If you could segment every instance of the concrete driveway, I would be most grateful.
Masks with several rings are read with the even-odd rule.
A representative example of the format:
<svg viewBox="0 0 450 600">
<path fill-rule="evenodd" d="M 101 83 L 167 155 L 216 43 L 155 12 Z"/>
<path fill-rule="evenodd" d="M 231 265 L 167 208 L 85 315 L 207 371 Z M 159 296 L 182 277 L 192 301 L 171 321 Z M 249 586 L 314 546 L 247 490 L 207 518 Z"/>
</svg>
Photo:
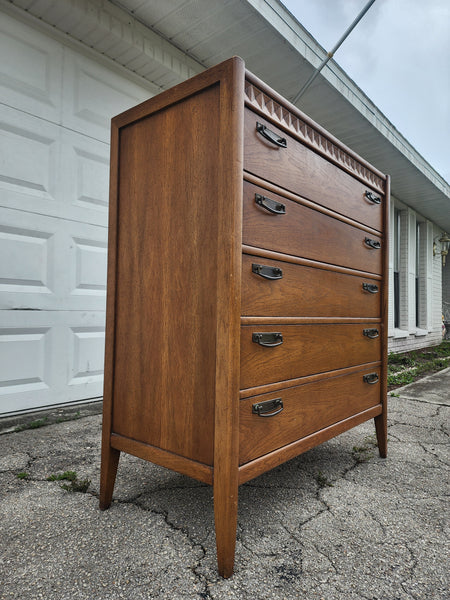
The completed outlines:
<svg viewBox="0 0 450 600">
<path fill-rule="evenodd" d="M 0 439 L 0 598 L 27 600 L 119 600 L 237 599 L 242 600 L 290 599 L 325 600 L 447 600 L 449 584 L 448 444 L 450 389 L 450 368 L 395 392 L 400 397 L 390 397 L 388 459 L 378 459 L 372 422 L 360 426 L 240 487 L 235 575 L 224 581 L 216 573 L 212 488 L 130 456 L 122 455 L 112 507 L 104 513 L 98 510 L 101 416 L 82 409 L 77 419 L 9 433 L 6 421 Z M 46 479 L 68 471 L 76 472 L 75 484 L 90 481 L 86 492 L 70 492 L 60 486 L 72 487 L 71 481 Z"/>
</svg>

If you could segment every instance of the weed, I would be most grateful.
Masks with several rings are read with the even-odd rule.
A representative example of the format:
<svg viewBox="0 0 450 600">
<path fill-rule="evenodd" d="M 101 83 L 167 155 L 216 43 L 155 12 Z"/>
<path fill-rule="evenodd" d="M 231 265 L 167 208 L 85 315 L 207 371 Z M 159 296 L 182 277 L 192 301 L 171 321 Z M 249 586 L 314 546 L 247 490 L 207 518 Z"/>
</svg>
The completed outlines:
<svg viewBox="0 0 450 600">
<path fill-rule="evenodd" d="M 60 474 L 53 474 L 48 477 L 47 476 L 47 481 L 60 481 L 65 480 L 70 481 L 74 481 L 77 479 L 77 475 L 75 471 L 65 471 L 64 473 Z"/>
<path fill-rule="evenodd" d="M 47 481 L 67 481 L 71 483 L 63 484 L 60 487 L 65 490 L 71 492 L 78 492 L 85 493 L 87 490 L 91 482 L 89 479 L 79 480 L 77 478 L 77 473 L 74 471 L 67 471 L 61 474 L 54 474 L 47 477 Z"/>
<path fill-rule="evenodd" d="M 18 426 L 13 430 L 16 432 L 20 432 L 26 430 L 32 429 L 36 429 L 53 423 L 57 423 L 57 424 L 79 419 L 82 415 L 81 416 L 81 411 L 77 411 L 77 412 L 71 415 L 64 417 L 59 417 L 53 420 L 52 418 L 50 421 L 48 416 L 47 416 L 32 422 L 23 424 Z"/>
<path fill-rule="evenodd" d="M 75 420 L 79 420 L 77 419 L 81 418 L 81 411 L 77 411 L 75 414 L 65 417 L 60 417 L 55 420 L 55 423 L 61 423 L 70 421 Z"/>
<path fill-rule="evenodd" d="M 375 436 L 368 436 L 365 440 L 364 445 L 360 446 L 354 446 L 352 450 L 352 455 L 358 464 L 359 463 L 367 462 L 369 459 L 373 458 L 374 454 L 373 451 L 377 444 Z"/>
<path fill-rule="evenodd" d="M 36 429 L 44 426 L 47 425 L 48 417 L 44 417 L 44 418 L 33 421 L 32 422 L 23 424 L 15 428 L 14 432 L 18 432 L 30 429 Z"/>
<path fill-rule="evenodd" d="M 316 480 L 320 488 L 330 487 L 334 487 L 333 485 L 321 471 L 319 471 L 316 477 Z"/>
<path fill-rule="evenodd" d="M 85 493 L 87 490 L 91 482 L 88 478 L 83 480 L 75 480 L 70 482 L 70 484 L 63 484 L 62 483 L 61 488 L 69 492 L 76 492 Z"/>
<path fill-rule="evenodd" d="M 20 472 L 16 474 L 16 477 L 21 480 L 23 480 L 28 479 L 29 475 L 29 473 L 25 472 Z"/>
<path fill-rule="evenodd" d="M 391 392 L 389 395 L 392 397 L 400 397 L 400 394 L 399 393 Z"/>
</svg>

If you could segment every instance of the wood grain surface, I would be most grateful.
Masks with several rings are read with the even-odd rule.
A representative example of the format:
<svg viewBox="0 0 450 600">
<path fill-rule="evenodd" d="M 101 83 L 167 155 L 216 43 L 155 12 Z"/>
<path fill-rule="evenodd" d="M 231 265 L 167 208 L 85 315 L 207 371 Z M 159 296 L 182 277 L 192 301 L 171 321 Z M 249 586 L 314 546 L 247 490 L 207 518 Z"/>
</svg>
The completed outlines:
<svg viewBox="0 0 450 600">
<path fill-rule="evenodd" d="M 241 326 L 241 390 L 273 382 L 289 380 L 299 377 L 376 361 L 380 359 L 380 337 L 371 340 L 362 334 L 365 328 L 380 328 L 377 324 L 361 324 L 357 324 L 265 325 Z M 252 341 L 252 337 L 255 332 L 267 333 L 274 332 L 283 334 L 283 343 L 276 347 L 263 347 Z"/>
<path fill-rule="evenodd" d="M 327 317 L 380 318 L 381 285 L 378 280 L 295 264 L 281 260 L 265 259 L 261 257 L 243 254 L 242 263 L 242 316 L 258 316 Z M 271 280 L 265 279 L 252 270 L 252 265 L 260 265 L 281 270 L 281 279 Z M 378 292 L 374 293 L 364 290 L 363 284 L 377 286 Z"/>
<path fill-rule="evenodd" d="M 243 235 L 243 244 L 341 266 L 378 274 L 382 273 L 382 263 L 383 253 L 381 249 L 373 249 L 365 243 L 366 238 L 383 244 L 381 238 L 320 212 L 293 201 L 248 182 L 244 180 Z M 286 214 L 272 214 L 254 201 L 257 193 L 285 206 Z"/>
<path fill-rule="evenodd" d="M 355 373 L 327 378 L 317 382 L 280 390 L 274 393 L 251 397 L 240 402 L 240 465 L 300 439 L 380 403 L 380 383 L 370 384 L 364 382 L 362 375 L 376 373 L 380 377 L 380 368 L 371 368 Z M 270 417 L 261 417 L 251 411 L 253 405 L 274 399 L 279 397 L 283 403 L 283 410 L 277 415 Z"/>
<path fill-rule="evenodd" d="M 365 198 L 365 191 L 371 189 L 285 133 L 273 123 L 247 109 L 245 113 L 244 148 L 244 169 L 249 172 L 302 196 L 382 232 L 384 205 L 374 204 Z M 262 123 L 279 136 L 287 139 L 287 148 L 280 148 L 263 138 L 256 130 L 256 122 Z"/>
</svg>

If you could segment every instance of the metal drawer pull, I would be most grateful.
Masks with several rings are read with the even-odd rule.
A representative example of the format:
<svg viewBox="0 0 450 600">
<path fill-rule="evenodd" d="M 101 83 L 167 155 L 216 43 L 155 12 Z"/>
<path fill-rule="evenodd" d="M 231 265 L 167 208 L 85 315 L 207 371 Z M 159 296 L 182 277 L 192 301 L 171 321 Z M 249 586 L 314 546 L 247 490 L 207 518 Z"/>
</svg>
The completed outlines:
<svg viewBox="0 0 450 600">
<path fill-rule="evenodd" d="M 366 237 L 365 240 L 365 244 L 369 247 L 375 249 L 380 249 L 381 247 L 381 242 L 376 240 L 371 239 Z"/>
<path fill-rule="evenodd" d="M 375 339 L 379 337 L 379 330 L 375 328 L 371 328 L 373 329 L 364 329 L 363 331 L 363 335 L 371 339 Z"/>
<path fill-rule="evenodd" d="M 276 332 L 270 332 L 266 333 L 252 333 L 252 341 L 257 344 L 264 347 L 275 347 L 281 345 L 283 342 L 283 337 L 281 333 Z"/>
<path fill-rule="evenodd" d="M 372 294 L 374 294 L 378 293 L 379 289 L 377 285 L 364 282 L 362 285 L 364 291 L 366 291 Z"/>
<path fill-rule="evenodd" d="M 252 405 L 252 413 L 256 414 L 260 417 L 271 417 L 276 415 L 280 413 L 283 409 L 283 403 L 281 398 L 277 398 L 275 399 L 269 400 Z"/>
<path fill-rule="evenodd" d="M 370 384 L 375 384 L 379 381 L 379 377 L 377 373 L 371 373 L 363 376 L 363 379 L 365 383 Z"/>
<path fill-rule="evenodd" d="M 266 279 L 273 280 L 277 280 L 282 278 L 283 274 L 281 268 L 263 265 L 252 263 L 252 272 Z"/>
<path fill-rule="evenodd" d="M 366 190 L 365 193 L 365 197 L 370 201 L 375 204 L 381 204 L 381 197 L 375 195 L 375 194 L 368 190 Z"/>
<path fill-rule="evenodd" d="M 262 207 L 268 211 L 273 214 L 282 215 L 286 214 L 286 208 L 284 204 L 278 202 L 266 197 L 259 194 L 255 194 L 255 203 Z"/>
<path fill-rule="evenodd" d="M 256 131 L 258 132 L 265 138 L 272 143 L 280 147 L 287 148 L 287 143 L 286 139 L 279 136 L 275 133 L 270 130 L 264 125 L 258 122 L 256 124 Z"/>
</svg>

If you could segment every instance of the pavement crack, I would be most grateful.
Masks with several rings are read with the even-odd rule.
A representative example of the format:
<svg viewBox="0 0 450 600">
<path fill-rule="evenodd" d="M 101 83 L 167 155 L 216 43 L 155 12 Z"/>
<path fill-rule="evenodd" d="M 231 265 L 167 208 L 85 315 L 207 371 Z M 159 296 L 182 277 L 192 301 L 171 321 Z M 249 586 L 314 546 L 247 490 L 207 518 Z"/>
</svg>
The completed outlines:
<svg viewBox="0 0 450 600">
<path fill-rule="evenodd" d="M 209 591 L 209 582 L 205 575 L 197 571 L 201 566 L 202 562 L 206 556 L 207 550 L 205 546 L 201 543 L 193 540 L 190 535 L 188 528 L 177 525 L 170 520 L 168 511 L 153 508 L 151 509 L 145 509 L 142 505 L 138 504 L 136 505 L 140 508 L 149 512 L 163 517 L 164 521 L 172 531 L 183 534 L 191 546 L 193 550 L 200 551 L 200 555 L 195 564 L 190 566 L 191 571 L 198 581 L 204 587 L 203 591 L 198 594 L 200 598 L 206 599 L 211 598 Z"/>
<path fill-rule="evenodd" d="M 312 545 L 316 552 L 325 558 L 326 560 L 330 565 L 335 575 L 338 575 L 339 572 L 332 558 L 324 551 L 320 549 L 318 545 L 313 542 L 312 541 Z M 327 583 L 331 577 L 331 573 L 325 581 L 321 583 Z"/>
<path fill-rule="evenodd" d="M 440 468 L 441 465 L 448 467 L 449 463 L 441 458 L 441 457 L 430 449 L 425 446 L 422 442 L 417 442 L 419 447 L 427 454 L 432 456 L 438 461 L 439 465 L 428 465 L 428 468 Z"/>
</svg>

